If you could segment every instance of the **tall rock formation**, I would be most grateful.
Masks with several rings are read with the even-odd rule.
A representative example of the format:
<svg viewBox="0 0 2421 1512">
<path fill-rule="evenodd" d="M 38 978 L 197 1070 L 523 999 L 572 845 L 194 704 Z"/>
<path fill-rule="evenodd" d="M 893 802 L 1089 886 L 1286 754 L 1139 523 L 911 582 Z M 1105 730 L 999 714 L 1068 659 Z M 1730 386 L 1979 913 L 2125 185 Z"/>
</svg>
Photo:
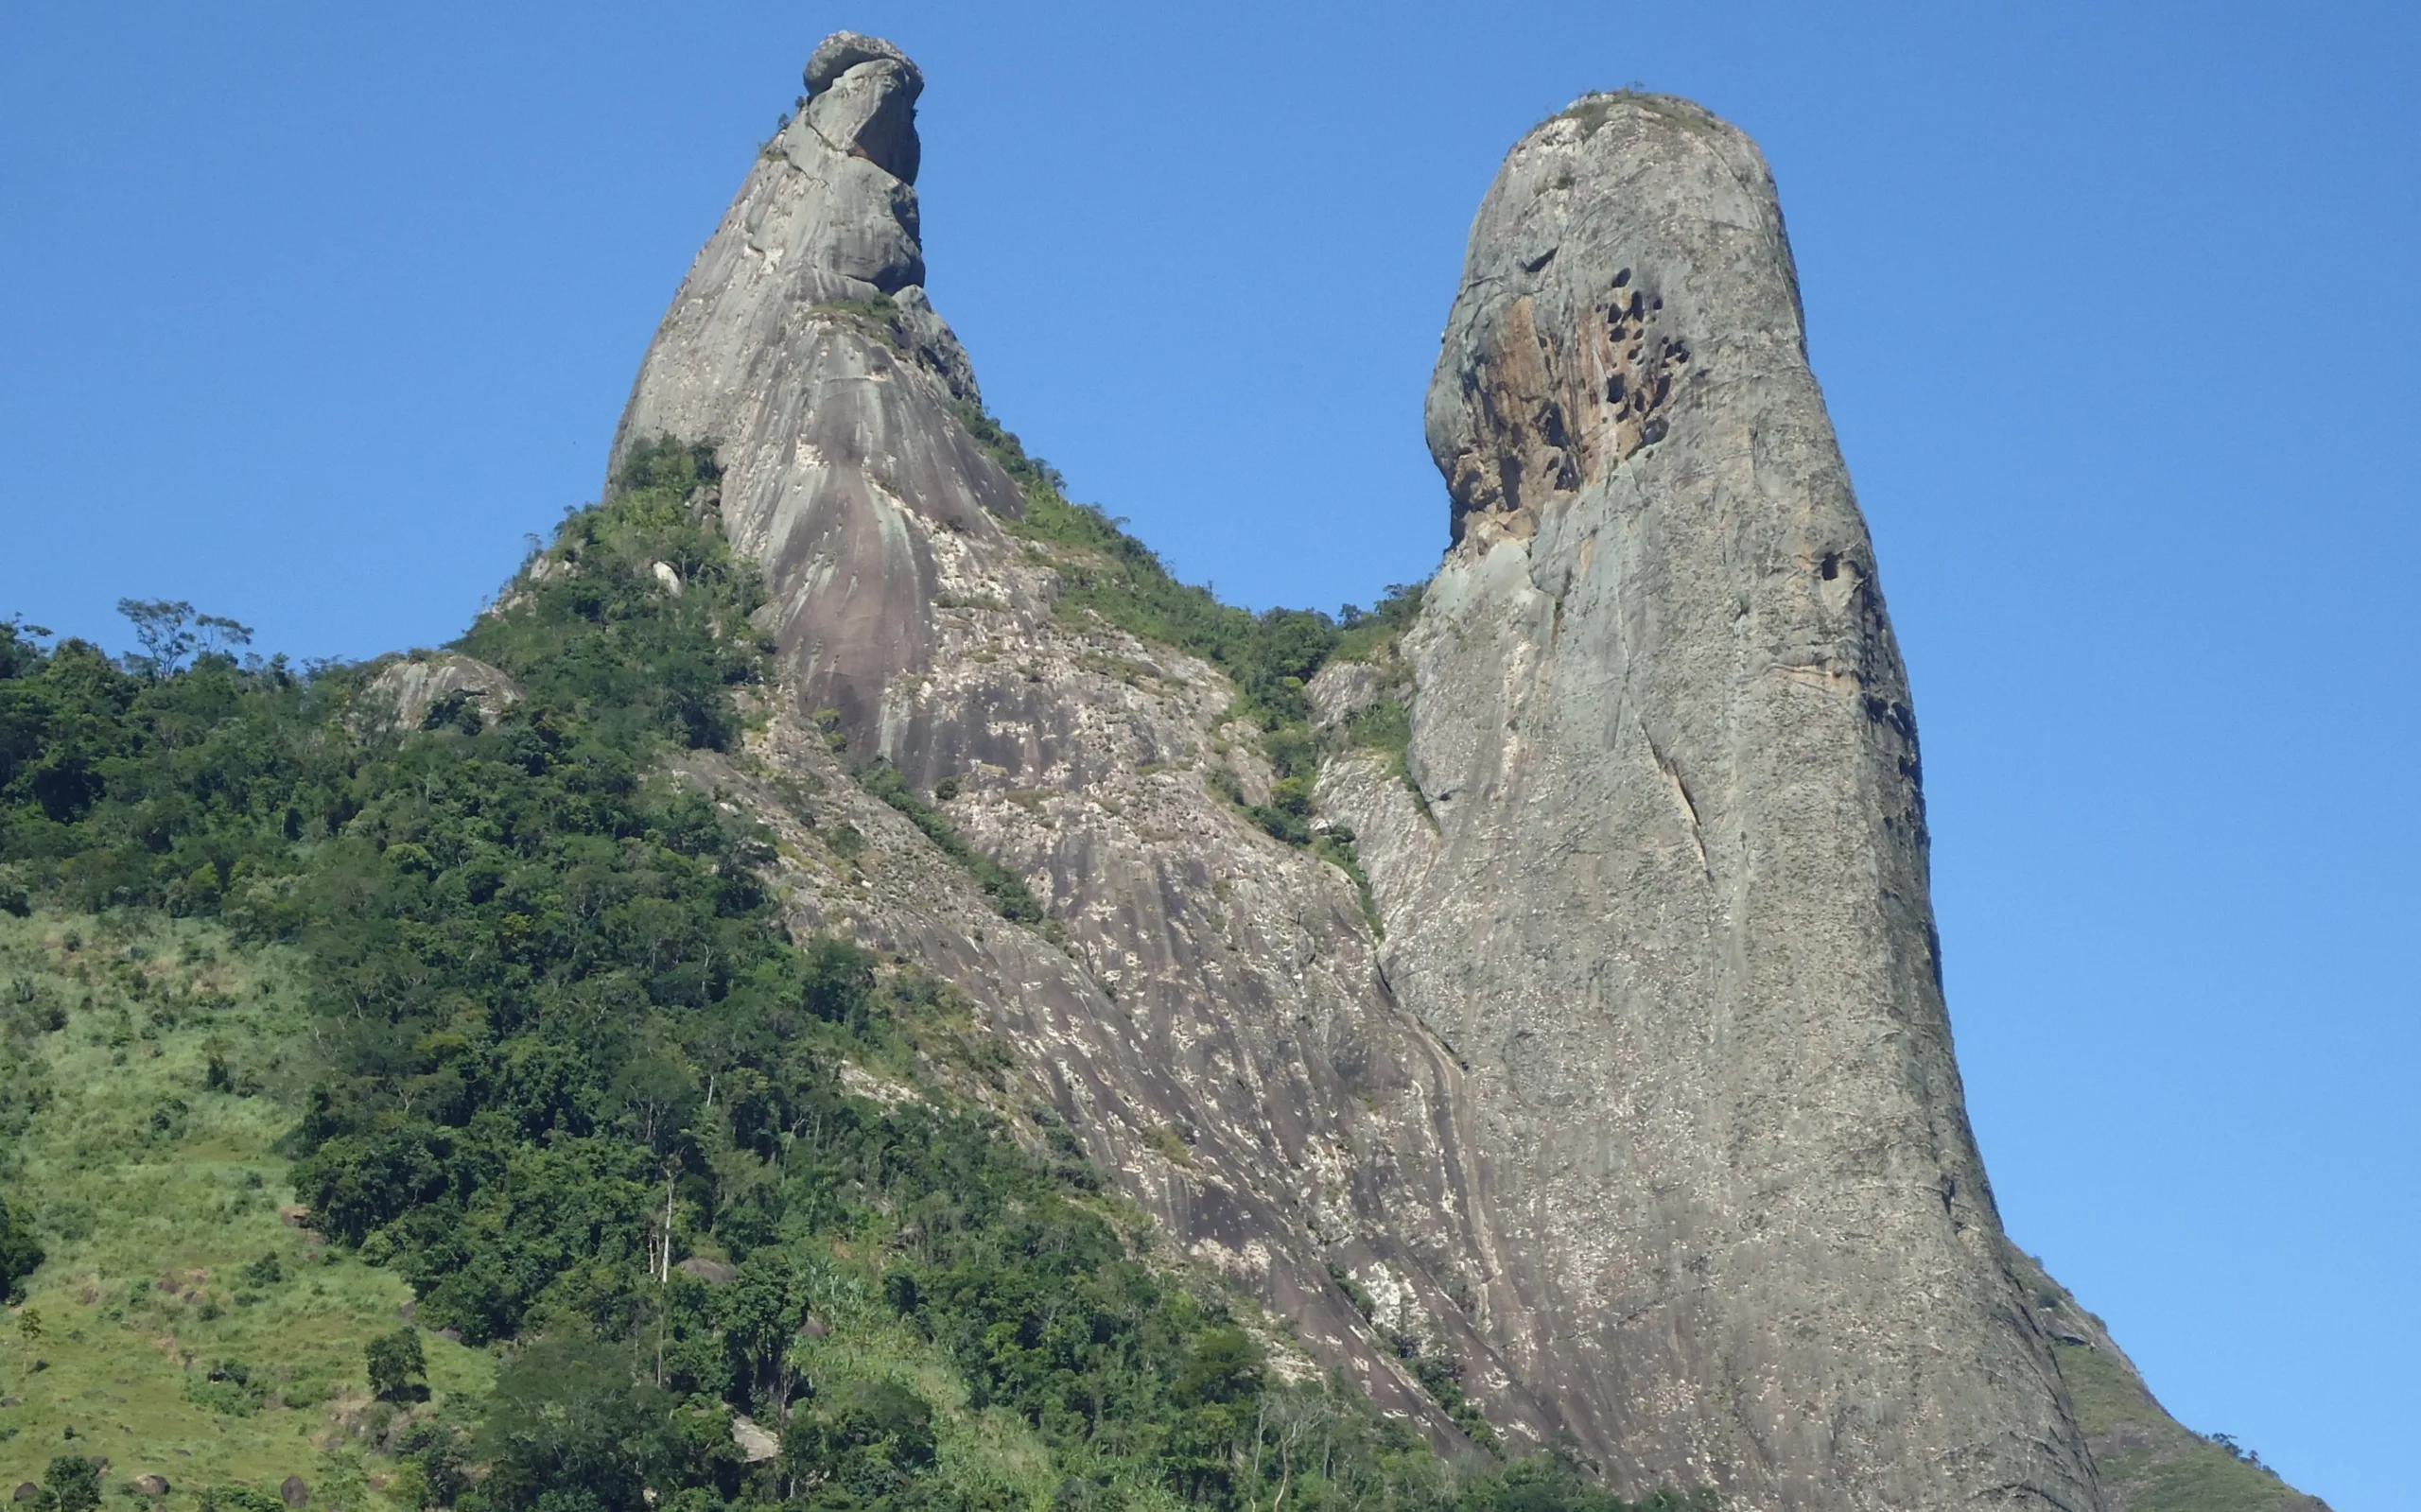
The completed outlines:
<svg viewBox="0 0 2421 1512">
<path fill-rule="evenodd" d="M 973 373 L 921 287 L 914 64 L 887 43 L 845 32 L 815 51 L 802 110 L 766 148 L 687 279 L 639 374 L 616 452 L 660 434 L 718 443 L 726 532 L 766 569 L 781 683 L 744 760 L 693 755 L 682 769 L 775 829 L 796 927 L 838 929 L 949 978 L 1016 1051 L 1011 1074 L 972 1089 L 1038 1142 L 1077 1146 L 1158 1219 L 1173 1246 L 1255 1292 L 1293 1327 L 1280 1368 L 1341 1367 L 1449 1446 L 1461 1434 L 1403 1356 L 1450 1355 L 1493 1429 L 1518 1450 L 1570 1433 L 1623 1489 L 1716 1485 L 1739 1510 L 2106 1506 L 2053 1351 L 2101 1347 L 2002 1233 L 1964 1116 L 1935 959 L 1914 722 L 1866 537 L 1805 355 L 1793 272 L 1770 179 L 1751 144 L 1692 105 L 1650 96 L 1593 96 L 1518 145 L 1481 212 L 1429 406 L 1429 436 L 1453 495 L 1454 545 L 1394 667 L 1331 666 L 1313 686 L 1332 721 L 1412 682 L 1408 785 L 1387 760 L 1339 749 L 1321 773 L 1322 806 L 1359 832 L 1385 942 L 1339 868 L 1262 833 L 1219 789 L 1229 773 L 1258 801 L 1273 776 L 1216 667 L 1115 629 L 1065 593 L 1090 555 L 1026 523 L 1027 496 L 976 433 Z M 1040 921 L 933 838 L 932 813 L 1040 899 Z M 922 825 L 863 784 L 869 765 L 931 801 Z"/>
<path fill-rule="evenodd" d="M 1693 105 L 1662 96 L 1595 96 L 1530 133 L 1512 152 L 1481 208 L 1428 404 L 1428 440 L 1453 496 L 1454 544 L 1405 649 L 1416 677 L 1409 765 L 1435 827 L 1380 787 L 1337 782 L 1391 930 L 1383 958 L 1401 1002 L 1462 1053 L 1503 1271 L 1497 1343 L 1519 1377 L 1639 1481 L 1698 1466 L 1748 1506 L 2099 1506 L 2093 1473 L 2050 1347 L 2019 1285 L 1964 1113 L 1937 962 L 1915 725 L 1867 533 L 1806 359 L 1795 273 L 1770 177 L 1752 143 Z"/>
<path fill-rule="evenodd" d="M 716 442 L 726 470 L 723 516 L 733 544 L 766 564 L 775 612 L 772 628 L 803 695 L 866 729 L 893 675 L 926 665 L 934 648 L 930 605 L 939 580 L 926 535 L 933 527 L 997 541 L 997 519 L 1020 513 L 1021 493 L 952 420 L 952 403 L 980 401 L 964 351 L 925 298 L 914 179 L 921 152 L 913 116 L 922 74 L 891 43 L 845 31 L 823 43 L 807 65 L 805 104 L 762 151 L 723 221 L 699 256 L 648 354 L 615 443 L 614 469 L 634 444 L 664 435 Z"/>
</svg>

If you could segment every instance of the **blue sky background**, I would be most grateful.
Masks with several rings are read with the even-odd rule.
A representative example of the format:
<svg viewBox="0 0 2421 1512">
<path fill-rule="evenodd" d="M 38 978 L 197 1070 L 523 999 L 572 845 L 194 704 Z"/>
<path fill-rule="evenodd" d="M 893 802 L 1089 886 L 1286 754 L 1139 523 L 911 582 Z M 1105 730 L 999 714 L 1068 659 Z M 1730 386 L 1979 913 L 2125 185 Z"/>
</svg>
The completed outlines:
<svg viewBox="0 0 2421 1512">
<path fill-rule="evenodd" d="M 1420 402 L 1476 202 L 1511 141 L 1581 91 L 1635 82 L 1697 97 L 1757 135 L 1776 168 L 1801 264 L 1815 357 L 1872 524 L 1922 716 L 1950 988 L 1972 1108 L 2011 1230 L 2106 1318 L 2187 1424 L 2234 1434 L 2343 1512 L 2412 1506 L 2421 1114 L 2416 1114 L 2415 449 L 2421 396 L 2421 28 L 2412 7 L 2193 5 L 178 5 L 17 2 L 0 17 L 0 611 L 122 645 L 117 597 L 177 597 L 259 626 L 261 648 L 353 657 L 451 637 L 562 509 L 593 496 L 611 429 L 653 327 L 827 29 L 887 32 L 926 68 L 924 205 L 931 284 L 1006 422 L 1193 578 L 1250 605 L 1362 602 L 1431 568 L 1447 509 L 1420 440 Z"/>
</svg>

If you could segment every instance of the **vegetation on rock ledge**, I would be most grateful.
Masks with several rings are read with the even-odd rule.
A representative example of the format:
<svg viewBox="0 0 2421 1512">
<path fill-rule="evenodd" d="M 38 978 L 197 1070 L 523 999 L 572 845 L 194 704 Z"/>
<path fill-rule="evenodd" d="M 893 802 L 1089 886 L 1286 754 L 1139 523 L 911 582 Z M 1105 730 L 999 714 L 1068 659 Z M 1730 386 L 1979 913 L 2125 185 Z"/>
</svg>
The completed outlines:
<svg viewBox="0 0 2421 1512">
<path fill-rule="evenodd" d="M 1229 717 L 1249 722 L 1276 776 L 1265 802 L 1250 803 L 1234 773 L 1214 769 L 1211 783 L 1263 830 L 1290 844 L 1313 848 L 1340 866 L 1368 898 L 1350 829 L 1315 824 L 1313 791 L 1322 749 L 1306 689 L 1314 675 L 1331 660 L 1392 662 L 1395 643 L 1416 617 L 1425 584 L 1391 585 L 1373 611 L 1347 604 L 1336 617 L 1315 610 L 1274 609 L 1258 614 L 1218 601 L 1210 588 L 1178 582 L 1156 553 L 1098 507 L 1070 501 L 1058 470 L 1027 454 L 1018 437 L 973 405 L 961 405 L 958 417 L 1025 493 L 1026 517 L 1009 526 L 1016 534 L 1052 548 L 1062 584 L 1055 607 L 1064 616 L 1094 615 L 1122 631 L 1201 656 L 1225 671 L 1238 690 Z M 1400 683 L 1345 724 L 1345 742 L 1372 746 L 1400 754 L 1410 730 Z"/>
</svg>

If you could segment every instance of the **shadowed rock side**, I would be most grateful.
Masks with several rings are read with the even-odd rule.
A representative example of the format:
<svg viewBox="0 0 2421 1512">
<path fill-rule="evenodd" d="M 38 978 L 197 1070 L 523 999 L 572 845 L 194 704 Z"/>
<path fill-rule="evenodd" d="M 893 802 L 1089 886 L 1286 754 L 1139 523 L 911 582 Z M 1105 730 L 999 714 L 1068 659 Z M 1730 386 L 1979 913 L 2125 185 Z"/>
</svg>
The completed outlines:
<svg viewBox="0 0 2421 1512">
<path fill-rule="evenodd" d="M 1743 1509 L 2103 1505 L 2050 1346 L 2023 1299 L 1964 1112 L 1935 956 L 1915 727 L 1865 528 L 1805 357 L 1793 266 L 1768 167 L 1744 135 L 1684 101 L 1598 96 L 1533 131 L 1513 150 L 1480 210 L 1428 405 L 1428 439 L 1453 495 L 1455 542 L 1404 648 L 1417 675 L 1410 763 L 1435 827 L 1368 762 L 1332 770 L 1322 796 L 1355 826 L 1389 932 L 1383 959 L 1401 1003 L 1458 1050 L 1500 1269 L 1488 1279 L 1488 1332 L 1516 1379 L 1635 1487 L 1705 1476 Z"/>
</svg>

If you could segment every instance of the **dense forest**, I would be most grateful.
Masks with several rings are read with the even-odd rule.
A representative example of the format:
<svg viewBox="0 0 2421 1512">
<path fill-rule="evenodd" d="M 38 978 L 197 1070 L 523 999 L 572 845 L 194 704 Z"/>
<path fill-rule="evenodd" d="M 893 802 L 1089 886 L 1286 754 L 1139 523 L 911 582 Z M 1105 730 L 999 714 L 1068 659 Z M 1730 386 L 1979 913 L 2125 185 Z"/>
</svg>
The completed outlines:
<svg viewBox="0 0 2421 1512">
<path fill-rule="evenodd" d="M 1044 1105 L 1006 1118 L 949 1091 L 952 1071 L 1014 1087 L 1005 1056 L 948 984 L 836 937 L 791 938 L 779 918 L 768 836 L 662 762 L 680 748 L 738 752 L 770 654 L 750 622 L 759 588 L 699 505 L 715 475 L 703 448 L 646 448 L 605 504 L 568 514 L 542 559 L 458 645 L 518 683 L 509 711 L 453 697 L 404 730 L 381 705 L 372 668 L 251 656 L 244 627 L 171 603 L 129 603 L 143 651 L 124 658 L 11 621 L 0 624 L 0 911 L 48 926 L 45 960 L 174 920 L 294 971 L 298 1031 L 270 1044 L 211 1029 L 232 993 L 149 999 L 148 1020 L 94 1028 L 96 1055 L 182 1027 L 196 1034 L 196 1074 L 152 1120 L 163 1139 L 214 1098 L 274 1105 L 296 1202 L 329 1250 L 409 1283 L 409 1322 L 360 1338 L 360 1387 L 380 1405 L 360 1500 L 502 1512 L 613 1512 L 781 1503 L 829 1508 L 1183 1505 L 1616 1512 L 1573 1453 L 1441 1452 L 1346 1384 L 1277 1368 L 1283 1328 L 1168 1257 Z M 1112 521 L 1046 513 L 1029 524 L 1101 550 L 1102 579 L 1073 588 L 1221 661 L 1280 746 L 1304 738 L 1299 675 L 1355 626 L 1226 610 L 1122 549 Z M 103 1007 L 65 1002 L 28 974 L 0 1011 L 0 1127 L 21 1134 L 45 1115 L 50 1044 Z M 40 1276 L 57 1198 L 22 1158 L 0 1154 L 0 1291 Z M 32 1502 L 75 1512 L 100 1497 L 86 1448 L 59 1444 Z M 190 1360 L 188 1394 L 239 1415 L 263 1403 L 251 1371 Z M 429 1347 L 492 1359 L 492 1384 L 432 1392 Z M 263 1486 L 176 1487 L 213 1507 L 272 1505 Z M 845 1067 L 914 1093 L 881 1100 L 854 1092 Z M 261 1294 L 293 1278 L 268 1254 L 244 1283 Z M 10 1344 L 32 1371 L 40 1327 L 22 1323 Z M 147 974 L 116 978 L 137 1004 Z"/>
</svg>

